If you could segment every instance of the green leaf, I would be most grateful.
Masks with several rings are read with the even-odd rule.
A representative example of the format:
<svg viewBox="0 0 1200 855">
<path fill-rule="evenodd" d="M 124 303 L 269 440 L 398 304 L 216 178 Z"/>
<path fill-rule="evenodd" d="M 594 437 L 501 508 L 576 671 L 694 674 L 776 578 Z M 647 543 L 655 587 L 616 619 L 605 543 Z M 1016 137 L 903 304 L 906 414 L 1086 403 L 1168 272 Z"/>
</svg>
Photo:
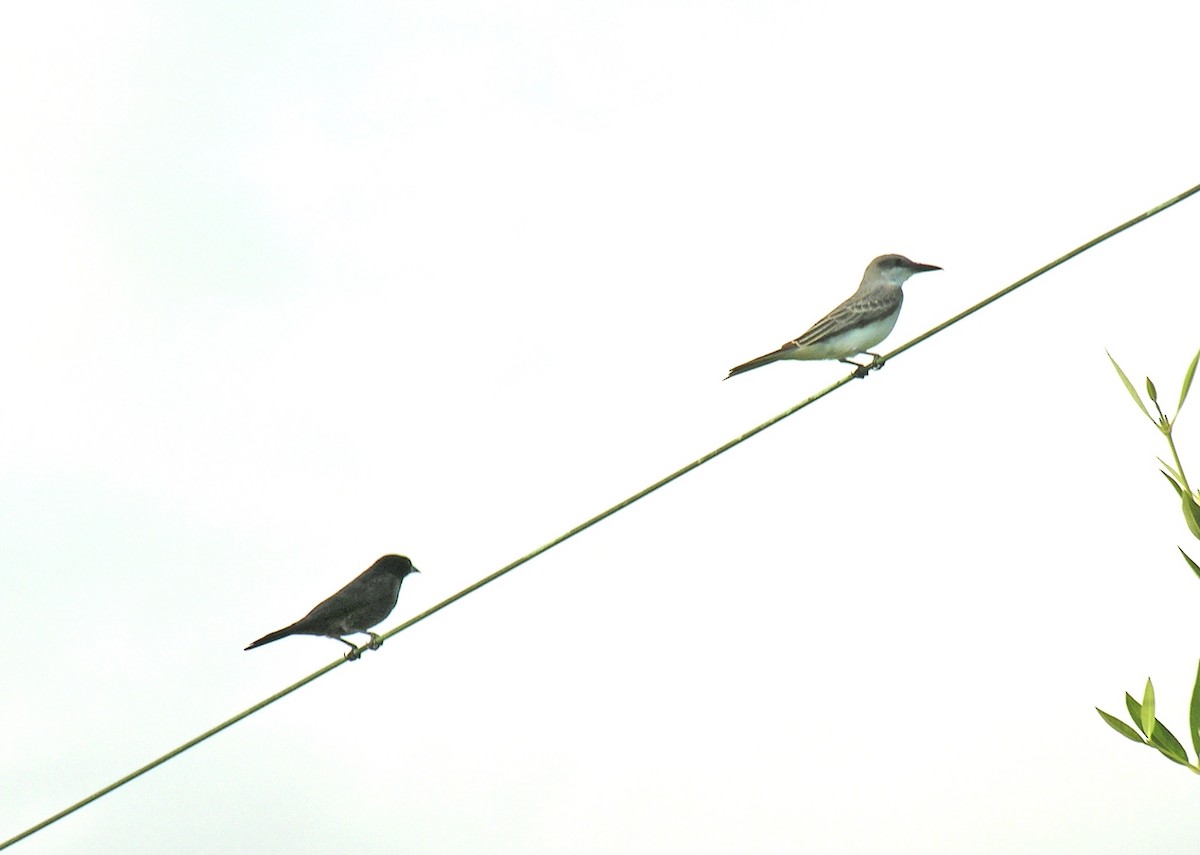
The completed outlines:
<svg viewBox="0 0 1200 855">
<path fill-rule="evenodd" d="M 1176 416 L 1181 409 L 1188 394 L 1197 366 L 1200 361 L 1200 352 L 1199 350 L 1193 359 L 1186 373 L 1181 390 Z"/>
<path fill-rule="evenodd" d="M 1156 720 L 1153 735 L 1150 740 L 1153 746 L 1170 759 L 1182 765 L 1189 765 L 1188 758 L 1185 750 L 1179 741 L 1161 722 Z"/>
<path fill-rule="evenodd" d="M 1137 701 L 1128 693 L 1125 693 L 1126 707 L 1131 716 L 1132 721 L 1142 729 L 1144 734 L 1145 730 L 1141 723 L 1142 717 L 1141 704 Z"/>
<path fill-rule="evenodd" d="M 1182 499 L 1184 495 L 1183 489 L 1177 481 L 1169 475 L 1166 471 L 1160 470 L 1160 471 L 1167 479 L 1176 492 L 1178 496 Z"/>
<path fill-rule="evenodd" d="M 1161 465 L 1165 467 L 1164 474 L 1169 474 L 1174 479 L 1177 484 L 1182 482 L 1182 476 L 1169 464 L 1161 458 L 1157 458 Z"/>
<path fill-rule="evenodd" d="M 1200 540 L 1200 505 L 1198 505 L 1190 494 L 1181 491 L 1182 507 L 1183 513 L 1188 526 L 1194 536 Z"/>
<path fill-rule="evenodd" d="M 1200 578 L 1200 566 L 1193 560 L 1179 547 L 1179 550 L 1186 561 L 1196 575 Z M 1200 686 L 1199 682 L 1197 686 Z"/>
<path fill-rule="evenodd" d="M 1191 699 L 1189 715 L 1189 724 L 1192 742 L 1199 759 L 1200 757 L 1200 666 L 1198 672 Z M 1196 565 L 1188 559 L 1194 569 Z M 1200 570 L 1196 571 L 1200 574 Z"/>
<path fill-rule="evenodd" d="M 1110 725 L 1114 730 L 1127 738 L 1140 744 L 1146 744 L 1140 736 L 1132 727 L 1115 717 L 1098 708 L 1095 708 L 1104 721 Z M 1198 675 L 1198 686 L 1200 686 L 1200 675 Z"/>
<path fill-rule="evenodd" d="M 1153 740 L 1156 723 L 1155 712 L 1155 696 L 1153 686 L 1151 681 L 1148 677 L 1146 684 L 1140 712 L 1140 723 L 1141 729 L 1147 736 Z"/>
<path fill-rule="evenodd" d="M 1146 377 L 1146 386 L 1148 397 L 1152 402 L 1157 403 L 1157 392 L 1155 386 L 1149 377 Z"/>
<path fill-rule="evenodd" d="M 1109 358 L 1128 392 L 1142 411 L 1151 422 L 1157 425 L 1155 419 L 1151 417 L 1146 407 L 1126 375 L 1110 354 L 1106 351 Z"/>
</svg>

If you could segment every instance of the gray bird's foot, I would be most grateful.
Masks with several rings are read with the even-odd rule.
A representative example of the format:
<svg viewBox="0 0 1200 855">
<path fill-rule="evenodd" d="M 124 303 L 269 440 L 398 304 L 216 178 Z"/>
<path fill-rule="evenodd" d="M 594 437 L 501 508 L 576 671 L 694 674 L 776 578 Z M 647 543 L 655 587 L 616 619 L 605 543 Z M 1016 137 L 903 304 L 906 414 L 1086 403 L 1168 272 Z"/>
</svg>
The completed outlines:
<svg viewBox="0 0 1200 855">
<path fill-rule="evenodd" d="M 870 364 L 862 364 L 849 359 L 838 359 L 841 362 L 854 367 L 853 376 L 858 379 L 865 378 L 873 366 Z"/>
<path fill-rule="evenodd" d="M 840 359 L 839 361 L 855 367 L 853 374 L 855 378 L 861 379 L 866 377 L 870 371 L 882 368 L 886 362 L 879 354 L 869 353 L 864 354 L 873 358 L 869 364 L 864 364 L 848 359 Z"/>
<path fill-rule="evenodd" d="M 372 650 L 377 650 L 383 645 L 383 639 L 378 635 L 372 632 L 367 633 L 371 636 L 371 641 L 365 646 Z"/>
</svg>

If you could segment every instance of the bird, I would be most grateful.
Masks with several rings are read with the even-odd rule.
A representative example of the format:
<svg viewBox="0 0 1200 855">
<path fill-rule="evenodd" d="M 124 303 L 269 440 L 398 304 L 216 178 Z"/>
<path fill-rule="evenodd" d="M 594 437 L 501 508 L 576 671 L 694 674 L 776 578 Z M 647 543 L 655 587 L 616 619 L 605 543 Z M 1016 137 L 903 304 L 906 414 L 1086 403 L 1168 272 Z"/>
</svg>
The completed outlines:
<svg viewBox="0 0 1200 855">
<path fill-rule="evenodd" d="M 864 377 L 873 368 L 881 367 L 883 358 L 869 350 L 887 337 L 895 326 L 903 301 L 902 284 L 914 274 L 943 269 L 938 266 L 914 262 L 902 255 L 889 254 L 876 257 L 867 267 L 857 291 L 798 338 L 785 343 L 779 349 L 732 368 L 725 379 L 782 359 L 809 360 L 836 359 L 841 362 L 856 366 L 855 376 Z M 860 353 L 871 356 L 873 361 L 867 365 L 849 359 Z"/>
<path fill-rule="evenodd" d="M 247 651 L 291 635 L 300 634 L 324 636 L 337 639 L 353 648 L 346 659 L 358 659 L 363 649 L 341 636 L 356 632 L 369 634 L 372 640 L 365 646 L 375 651 L 382 643 L 381 637 L 369 630 L 388 616 L 396 605 L 402 582 L 410 573 L 420 572 L 407 557 L 389 553 L 378 559 L 365 571 L 332 596 L 317 605 L 304 617 L 295 623 L 266 635 L 245 647 Z"/>
</svg>

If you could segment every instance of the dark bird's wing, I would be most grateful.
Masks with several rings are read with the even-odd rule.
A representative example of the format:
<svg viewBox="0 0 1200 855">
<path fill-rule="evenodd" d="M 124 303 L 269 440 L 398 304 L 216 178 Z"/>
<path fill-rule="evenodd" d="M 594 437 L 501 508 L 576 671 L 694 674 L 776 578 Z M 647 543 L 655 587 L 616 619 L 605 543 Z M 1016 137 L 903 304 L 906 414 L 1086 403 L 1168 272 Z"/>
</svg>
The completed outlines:
<svg viewBox="0 0 1200 855">
<path fill-rule="evenodd" d="M 362 632 L 382 621 L 390 614 L 397 602 L 401 584 L 401 578 L 386 572 L 381 572 L 372 567 L 325 601 L 319 604 L 295 625 L 293 631 L 337 637 L 353 632 Z"/>
</svg>

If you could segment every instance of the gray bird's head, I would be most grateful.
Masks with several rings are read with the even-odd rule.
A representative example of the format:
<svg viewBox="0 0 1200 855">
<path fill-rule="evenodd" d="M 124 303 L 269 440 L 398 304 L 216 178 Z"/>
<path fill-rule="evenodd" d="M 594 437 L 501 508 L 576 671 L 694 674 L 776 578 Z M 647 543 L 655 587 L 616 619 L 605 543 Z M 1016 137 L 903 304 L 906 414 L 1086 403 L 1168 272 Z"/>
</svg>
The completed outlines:
<svg viewBox="0 0 1200 855">
<path fill-rule="evenodd" d="M 864 283 L 872 279 L 878 280 L 894 286 L 900 286 L 914 274 L 943 269 L 937 266 L 914 262 L 904 256 L 897 254 L 889 254 L 875 258 L 868 266 L 864 274 Z"/>
<path fill-rule="evenodd" d="M 393 554 L 382 556 L 370 569 L 390 574 L 402 579 L 411 573 L 416 573 L 420 572 L 407 557 Z"/>
</svg>

